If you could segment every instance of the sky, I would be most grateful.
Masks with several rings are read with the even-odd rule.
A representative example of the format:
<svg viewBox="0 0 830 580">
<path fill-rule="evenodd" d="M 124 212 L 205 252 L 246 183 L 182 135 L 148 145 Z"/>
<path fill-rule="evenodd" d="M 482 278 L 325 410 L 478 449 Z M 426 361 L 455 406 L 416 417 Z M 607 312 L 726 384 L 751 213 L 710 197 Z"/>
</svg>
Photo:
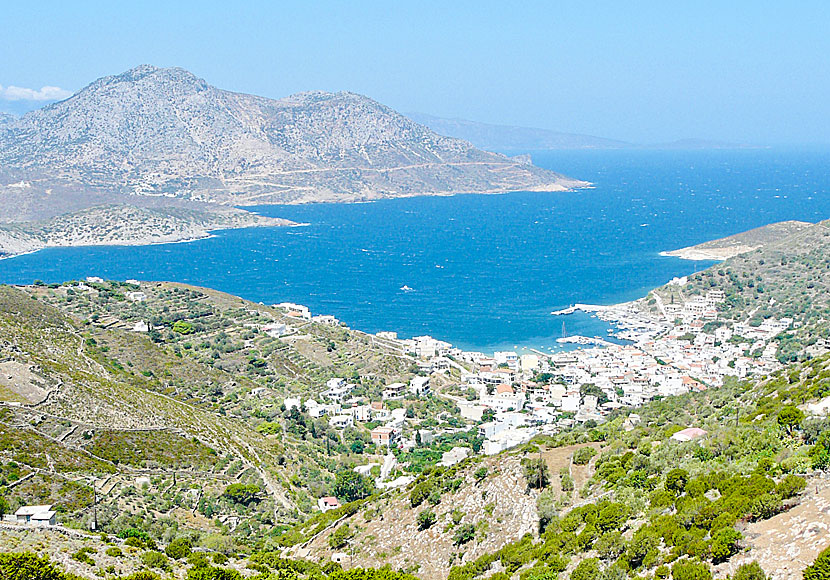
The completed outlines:
<svg viewBox="0 0 830 580">
<path fill-rule="evenodd" d="M 115 2 L 45 1 L 6 3 L 0 28 L 0 110 L 19 113 L 73 93 L 99 77 L 119 73 L 139 64 L 184 67 L 218 87 L 276 98 L 305 90 L 352 91 L 365 94 L 398 110 L 501 124 L 530 126 L 643 143 L 659 143 L 687 137 L 761 145 L 830 144 L 830 3 L 823 1 L 704 0 L 642 1 L 431 1 L 253 2 L 224 0 Z"/>
</svg>

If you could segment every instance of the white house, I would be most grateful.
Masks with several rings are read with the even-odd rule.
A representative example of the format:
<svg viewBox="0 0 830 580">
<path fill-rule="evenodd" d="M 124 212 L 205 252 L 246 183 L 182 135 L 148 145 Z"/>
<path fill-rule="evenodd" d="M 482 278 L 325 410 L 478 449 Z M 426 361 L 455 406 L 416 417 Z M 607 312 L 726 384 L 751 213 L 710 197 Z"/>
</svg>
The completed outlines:
<svg viewBox="0 0 830 580">
<path fill-rule="evenodd" d="M 417 396 L 428 393 L 430 390 L 430 381 L 429 377 L 415 376 L 410 381 L 409 389 L 411 393 Z"/>
<path fill-rule="evenodd" d="M 402 383 L 394 383 L 387 386 L 384 390 L 381 397 L 385 400 L 390 400 L 399 399 L 403 398 L 406 390 L 406 385 Z"/>
<path fill-rule="evenodd" d="M 354 426 L 354 420 L 352 415 L 342 414 L 334 416 L 329 419 L 329 424 L 334 428 L 339 429 L 343 429 Z"/>
<path fill-rule="evenodd" d="M 56 512 L 52 510 L 52 504 L 47 505 L 29 505 L 21 507 L 14 513 L 17 523 L 27 524 L 40 527 L 44 527 L 56 525 Z"/>
<path fill-rule="evenodd" d="M 311 320 L 311 314 L 309 308 L 305 306 L 288 302 L 284 302 L 276 305 L 277 307 L 282 309 L 286 311 L 289 316 L 301 318 L 307 320 Z"/>
<path fill-rule="evenodd" d="M 147 295 L 143 292 L 139 291 L 134 291 L 126 293 L 126 297 L 129 301 L 139 303 L 143 302 L 147 299 Z"/>
</svg>

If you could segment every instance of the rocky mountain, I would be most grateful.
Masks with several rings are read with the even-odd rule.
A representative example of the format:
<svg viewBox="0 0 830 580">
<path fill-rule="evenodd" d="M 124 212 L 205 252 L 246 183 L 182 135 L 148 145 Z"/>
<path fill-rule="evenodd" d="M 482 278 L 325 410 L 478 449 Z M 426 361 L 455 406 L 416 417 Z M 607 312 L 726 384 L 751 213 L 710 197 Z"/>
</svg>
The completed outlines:
<svg viewBox="0 0 830 580">
<path fill-rule="evenodd" d="M 410 113 L 408 116 L 439 134 L 463 139 L 482 149 L 496 151 L 593 149 L 617 149 L 634 147 L 634 145 L 621 141 L 586 135 L 559 132 L 546 129 L 490 124 L 460 119 L 447 119 L 419 113 Z"/>
<path fill-rule="evenodd" d="M 61 186 L 92 192 L 99 204 L 114 195 L 164 196 L 232 204 L 351 201 L 425 194 L 492 193 L 519 190 L 561 191 L 586 184 L 494 153 L 485 152 L 460 139 L 443 137 L 367 97 L 351 93 L 306 92 L 278 100 L 220 90 L 182 68 L 159 68 L 143 65 L 119 75 L 101 78 L 67 99 L 7 122 L 0 135 L 0 177 L 7 185 L 25 181 L 31 185 L 32 193 Z M 60 204 L 56 195 L 42 202 Z"/>
<path fill-rule="evenodd" d="M 12 115 L 7 113 L 0 112 L 0 130 L 3 130 L 6 126 L 10 124 L 17 118 Z"/>
</svg>

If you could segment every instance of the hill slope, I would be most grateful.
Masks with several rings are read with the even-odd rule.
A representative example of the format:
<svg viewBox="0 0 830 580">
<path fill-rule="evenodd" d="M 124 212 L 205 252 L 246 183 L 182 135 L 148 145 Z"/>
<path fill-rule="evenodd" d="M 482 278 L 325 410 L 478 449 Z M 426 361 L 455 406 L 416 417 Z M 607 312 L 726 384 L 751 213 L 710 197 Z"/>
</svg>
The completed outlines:
<svg viewBox="0 0 830 580">
<path fill-rule="evenodd" d="M 375 101 L 353 93 L 308 92 L 277 100 L 220 90 L 180 68 L 164 69 L 143 65 L 119 75 L 99 79 L 71 97 L 10 122 L 0 134 L 0 161 L 7 184 L 27 180 L 35 191 L 71 183 L 106 198 L 114 194 L 165 196 L 233 204 L 361 200 L 422 194 L 489 193 L 523 189 L 559 191 L 585 184 L 499 155 L 478 150 L 467 142 L 440 136 Z"/>
<path fill-rule="evenodd" d="M 790 236 L 811 227 L 813 224 L 807 222 L 793 221 L 785 221 L 771 224 L 723 238 L 663 253 L 663 255 L 692 260 L 724 260 L 737 255 L 755 250 L 767 245 L 781 241 Z"/>
</svg>

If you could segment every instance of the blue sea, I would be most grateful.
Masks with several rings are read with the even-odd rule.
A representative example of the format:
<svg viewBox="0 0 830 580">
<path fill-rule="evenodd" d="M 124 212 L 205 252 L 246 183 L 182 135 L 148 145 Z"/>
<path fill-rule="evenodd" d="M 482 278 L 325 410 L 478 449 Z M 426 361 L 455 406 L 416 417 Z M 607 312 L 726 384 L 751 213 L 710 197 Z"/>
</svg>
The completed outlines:
<svg viewBox="0 0 830 580">
<path fill-rule="evenodd" d="M 189 243 L 136 247 L 103 247 L 52 249 L 0 261 L 0 283 L 58 282 L 95 275 L 113 279 L 173 280 L 215 288 L 265 303 L 288 301 L 306 304 L 316 313 L 333 314 L 352 327 L 371 332 L 394 330 L 404 337 L 427 333 L 467 349 L 489 351 L 515 347 L 555 348 L 565 320 L 567 334 L 605 335 L 606 324 L 586 315 L 555 317 L 550 312 L 577 303 L 609 304 L 637 298 L 674 277 L 688 275 L 711 264 L 659 256 L 659 252 L 691 245 L 781 220 L 816 221 L 830 217 L 830 154 L 827 150 L 768 150 L 718 151 L 606 151 L 544 152 L 532 154 L 535 164 L 594 183 L 593 189 L 562 193 L 519 192 L 503 195 L 466 195 L 411 198 L 370 203 L 256 207 L 254 211 L 310 224 L 303 227 L 221 231 L 211 238 Z"/>
</svg>

